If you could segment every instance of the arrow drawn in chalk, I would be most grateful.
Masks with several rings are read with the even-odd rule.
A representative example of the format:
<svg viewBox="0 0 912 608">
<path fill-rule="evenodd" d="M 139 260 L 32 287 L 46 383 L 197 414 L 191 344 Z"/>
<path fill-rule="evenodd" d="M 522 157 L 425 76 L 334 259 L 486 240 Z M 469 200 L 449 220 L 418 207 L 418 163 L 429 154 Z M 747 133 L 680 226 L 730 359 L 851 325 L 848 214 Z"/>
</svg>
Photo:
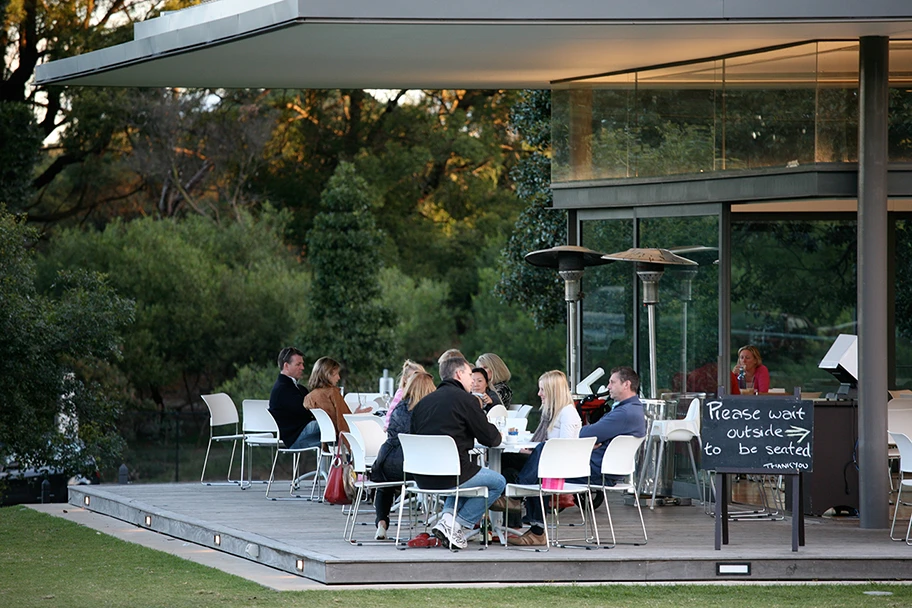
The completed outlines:
<svg viewBox="0 0 912 608">
<path fill-rule="evenodd" d="M 801 444 L 800 443 L 810 434 L 810 430 L 804 428 L 793 426 L 785 430 L 785 434 L 790 437 L 797 437 L 797 443 Z"/>
</svg>

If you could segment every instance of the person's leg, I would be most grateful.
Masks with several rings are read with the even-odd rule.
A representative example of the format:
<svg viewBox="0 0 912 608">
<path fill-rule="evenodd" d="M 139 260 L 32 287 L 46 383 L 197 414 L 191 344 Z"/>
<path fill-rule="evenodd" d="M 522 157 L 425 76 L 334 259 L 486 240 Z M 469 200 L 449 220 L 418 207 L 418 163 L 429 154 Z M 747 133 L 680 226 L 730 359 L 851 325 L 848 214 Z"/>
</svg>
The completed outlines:
<svg viewBox="0 0 912 608">
<path fill-rule="evenodd" d="M 462 526 L 471 528 L 481 519 L 486 508 L 499 498 L 503 492 L 506 484 L 504 477 L 495 471 L 483 467 L 476 475 L 461 484 L 460 488 L 488 487 L 488 493 L 487 501 L 482 497 L 474 497 L 460 500 L 460 504 L 457 510 L 456 521 Z M 448 498 L 447 503 L 452 510 L 452 504 Z"/>
<path fill-rule="evenodd" d="M 395 488 L 382 487 L 376 489 L 374 498 L 375 514 L 375 526 L 381 522 L 385 523 L 388 530 L 389 526 L 389 517 L 393 502 L 397 493 Z"/>
<path fill-rule="evenodd" d="M 290 449 L 303 449 L 317 447 L 320 443 L 320 437 L 321 439 L 319 424 L 314 420 L 306 425 Z"/>
</svg>

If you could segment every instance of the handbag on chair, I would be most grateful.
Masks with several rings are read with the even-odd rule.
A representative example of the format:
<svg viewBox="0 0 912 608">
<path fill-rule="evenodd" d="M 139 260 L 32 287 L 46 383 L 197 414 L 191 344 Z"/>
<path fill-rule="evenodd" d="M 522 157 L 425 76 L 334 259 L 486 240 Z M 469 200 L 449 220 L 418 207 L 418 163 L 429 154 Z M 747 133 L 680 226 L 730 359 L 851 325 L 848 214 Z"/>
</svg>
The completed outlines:
<svg viewBox="0 0 912 608">
<path fill-rule="evenodd" d="M 324 494 L 324 501 L 330 504 L 337 505 L 351 505 L 353 500 L 354 480 L 354 474 L 351 463 L 348 460 L 348 455 L 343 453 L 341 442 L 336 447 L 336 453 L 331 464 Z M 349 480 L 346 484 L 346 476 Z"/>
</svg>

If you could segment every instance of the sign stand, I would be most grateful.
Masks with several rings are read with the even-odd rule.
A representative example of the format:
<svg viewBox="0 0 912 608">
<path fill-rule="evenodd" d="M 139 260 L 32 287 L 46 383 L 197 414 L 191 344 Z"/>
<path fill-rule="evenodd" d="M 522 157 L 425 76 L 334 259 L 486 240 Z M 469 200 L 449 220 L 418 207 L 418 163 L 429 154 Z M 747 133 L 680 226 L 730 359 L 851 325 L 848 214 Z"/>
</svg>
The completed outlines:
<svg viewBox="0 0 912 608">
<path fill-rule="evenodd" d="M 708 400 L 704 403 L 701 428 L 704 468 L 716 471 L 715 488 L 716 503 L 715 524 L 715 550 L 721 550 L 721 545 L 729 543 L 729 521 L 728 500 L 730 492 L 729 474 L 781 475 L 789 477 L 792 489 L 792 552 L 805 545 L 804 510 L 804 484 L 803 473 L 812 471 L 813 455 L 813 403 L 800 399 L 800 389 L 795 389 L 795 396 L 729 396 L 724 394 L 724 388 L 720 386 L 719 393 L 722 397 Z"/>
<path fill-rule="evenodd" d="M 730 489 L 729 474 L 770 474 L 767 470 L 717 469 L 715 481 L 716 508 L 715 513 L 715 550 L 721 550 L 721 546 L 729 544 L 728 496 Z M 798 472 L 781 473 L 787 477 L 792 485 L 792 551 L 797 552 L 799 546 L 805 546 L 805 532 L 803 490 L 804 483 L 802 474 Z"/>
</svg>

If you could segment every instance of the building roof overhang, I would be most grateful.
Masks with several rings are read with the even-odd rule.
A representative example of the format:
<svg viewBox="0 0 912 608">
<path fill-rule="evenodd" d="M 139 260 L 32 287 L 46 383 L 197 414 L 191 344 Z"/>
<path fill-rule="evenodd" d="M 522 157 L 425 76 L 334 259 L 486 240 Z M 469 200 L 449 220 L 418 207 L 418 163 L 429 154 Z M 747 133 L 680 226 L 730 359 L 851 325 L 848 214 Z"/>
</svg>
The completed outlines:
<svg viewBox="0 0 912 608">
<path fill-rule="evenodd" d="M 566 0 L 560 3 L 526 0 L 431 2 L 415 0 L 217 0 L 135 24 L 133 41 L 39 66 L 36 83 L 134 87 L 159 86 L 239 88 L 549 88 L 552 82 L 587 75 L 715 56 L 816 39 L 856 39 L 863 36 L 912 37 L 912 3 L 894 0 L 829 0 L 749 2 L 745 0 L 650 0 L 646 2 L 592 2 L 588 0 Z"/>
</svg>

